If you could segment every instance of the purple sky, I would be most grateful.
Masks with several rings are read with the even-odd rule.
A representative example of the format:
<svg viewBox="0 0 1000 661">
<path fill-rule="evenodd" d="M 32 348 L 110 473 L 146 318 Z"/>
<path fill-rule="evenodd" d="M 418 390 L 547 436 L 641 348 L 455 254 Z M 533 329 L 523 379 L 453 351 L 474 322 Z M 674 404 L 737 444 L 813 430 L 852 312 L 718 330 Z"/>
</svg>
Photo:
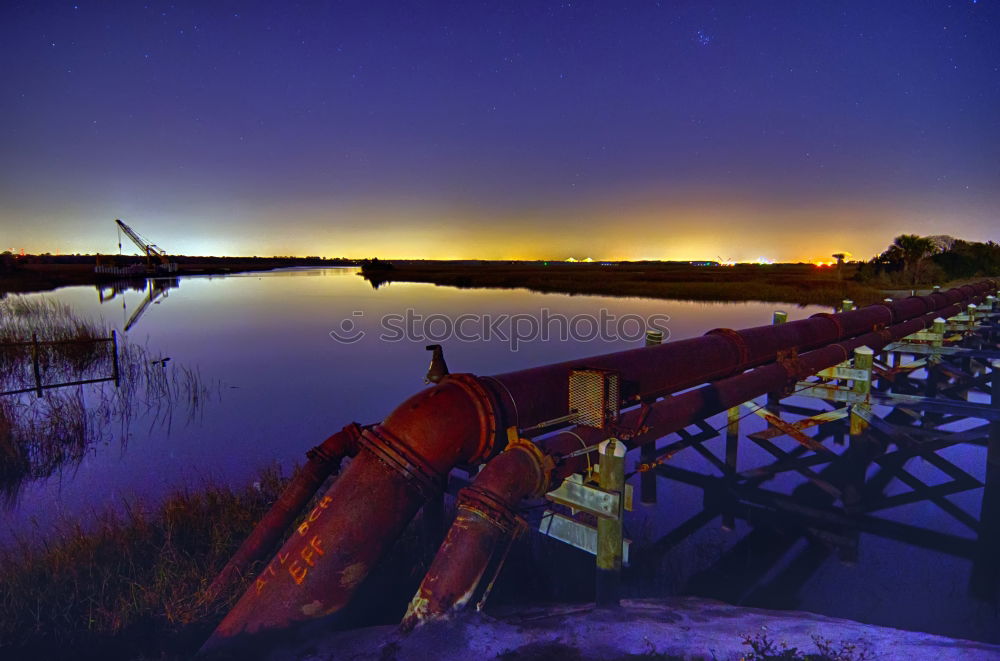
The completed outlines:
<svg viewBox="0 0 1000 661">
<path fill-rule="evenodd" d="M 5 0 L 0 15 L 0 250 L 116 252 L 115 217 L 121 217 L 170 252 L 195 254 L 307 254 L 398 257 L 522 257 L 816 259 L 842 249 L 867 258 L 903 231 L 997 240 L 996 210 L 1000 195 L 1000 10 L 996 1 L 564 2 L 58 2 Z"/>
</svg>

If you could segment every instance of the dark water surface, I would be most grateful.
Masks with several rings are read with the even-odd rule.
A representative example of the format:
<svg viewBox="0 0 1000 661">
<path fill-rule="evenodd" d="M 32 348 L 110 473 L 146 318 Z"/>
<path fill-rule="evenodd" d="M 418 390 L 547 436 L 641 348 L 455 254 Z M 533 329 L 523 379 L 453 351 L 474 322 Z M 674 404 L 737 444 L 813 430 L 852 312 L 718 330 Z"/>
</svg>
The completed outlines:
<svg viewBox="0 0 1000 661">
<path fill-rule="evenodd" d="M 166 368 L 197 367 L 213 395 L 194 420 L 175 415 L 169 426 L 134 420 L 124 446 L 116 440 L 96 445 L 79 466 L 67 467 L 59 475 L 26 487 L 16 505 L 0 514 L 0 537 L 44 535 L 56 518 L 86 519 L 93 512 L 139 499 L 153 504 L 171 491 L 211 481 L 243 486 L 264 466 L 277 462 L 286 472 L 313 446 L 350 421 L 375 422 L 422 386 L 429 356 L 423 347 L 463 315 L 566 316 L 612 314 L 652 317 L 676 339 L 698 335 L 717 327 L 742 328 L 770 323 L 775 303 L 705 303 L 532 293 L 524 290 L 464 290 L 398 282 L 375 290 L 351 269 L 303 269 L 241 275 L 182 279 L 126 333 L 131 341 L 145 342 L 153 354 L 171 359 Z M 781 546 L 773 572 L 725 592 L 730 600 L 765 606 L 796 608 L 874 623 L 1000 642 L 996 609 L 968 597 L 969 561 L 862 534 L 857 563 L 847 564 L 794 538 Z M 511 324 L 497 323 L 491 338 L 465 342 L 452 336 L 441 340 L 451 371 L 487 375 L 530 366 L 641 346 L 637 320 L 616 328 L 631 337 L 528 340 L 511 350 Z M 717 519 L 675 547 L 656 574 L 634 589 L 648 596 L 705 584 L 705 580 L 688 581 L 711 560 L 740 542 L 749 547 L 745 562 L 774 551 L 773 539 L 738 542 L 752 529 L 741 521 L 734 532 L 722 532 Z M 636 508 L 627 521 L 628 533 L 638 544 L 658 539 L 701 509 L 701 489 L 660 481 L 658 504 Z M 145 295 L 133 291 L 102 305 L 93 287 L 75 287 L 40 295 L 64 301 L 82 316 L 101 317 L 120 331 Z M 970 538 L 970 531 L 930 503 L 920 503 L 882 513 L 886 517 Z M 563 565 L 569 581 L 588 583 L 593 559 L 544 539 L 542 551 Z M 405 324 L 398 319 L 381 322 L 385 315 L 405 315 L 410 308 L 416 316 L 444 315 L 412 327 L 426 336 L 392 341 L 378 337 Z M 950 460 L 982 480 L 985 450 L 957 446 L 946 451 Z M 676 465 L 712 475 L 715 468 L 689 449 L 674 459 Z M 949 497 L 977 517 L 981 490 Z M 768 463 L 763 451 L 743 441 L 740 462 Z M 789 491 L 803 480 L 788 473 L 768 486 Z M 911 472 L 935 484 L 932 467 L 910 462 Z M 784 307 L 792 321 L 826 309 Z M 463 333 L 474 336 L 483 323 L 464 316 Z M 349 337 L 363 330 L 366 336 L 353 343 L 336 342 L 330 331 Z M 744 431 L 762 428 L 762 421 L 746 419 Z M 517 329 L 529 333 L 532 322 L 521 316 Z M 576 335 L 587 335 L 589 326 L 577 320 Z M 706 445 L 721 454 L 722 438 Z M 551 322 L 550 334 L 558 334 L 560 322 Z M 894 482 L 888 493 L 906 490 Z M 725 417 L 710 421 L 720 428 Z"/>
</svg>

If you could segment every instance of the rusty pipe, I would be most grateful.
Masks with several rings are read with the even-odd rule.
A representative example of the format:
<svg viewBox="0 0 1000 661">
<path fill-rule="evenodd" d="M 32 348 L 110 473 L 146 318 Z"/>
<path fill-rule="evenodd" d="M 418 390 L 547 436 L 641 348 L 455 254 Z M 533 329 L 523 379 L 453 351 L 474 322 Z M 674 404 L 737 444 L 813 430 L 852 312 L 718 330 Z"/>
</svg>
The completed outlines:
<svg viewBox="0 0 1000 661">
<path fill-rule="evenodd" d="M 850 359 L 854 349 L 865 345 L 877 352 L 887 345 L 931 326 L 938 315 L 952 316 L 962 311 L 962 304 L 954 304 L 907 321 L 799 355 L 796 360 L 770 364 L 660 400 L 646 409 L 636 408 L 623 414 L 620 424 L 621 428 L 639 430 L 627 443 L 630 449 L 649 443 L 698 421 L 710 417 L 768 392 L 779 390 L 800 379 Z M 540 444 L 546 452 L 559 455 L 595 445 L 607 436 L 607 432 L 583 426 L 545 438 Z M 598 461 L 596 451 L 561 460 L 553 472 L 553 480 L 560 480 L 573 473 L 585 470 L 588 464 Z"/>
<path fill-rule="evenodd" d="M 356 423 L 351 423 L 306 453 L 307 463 L 301 467 L 282 492 L 279 497 L 209 586 L 200 599 L 203 604 L 211 603 L 254 563 L 262 559 L 271 552 L 298 515 L 330 475 L 337 471 L 343 458 L 356 456 L 359 448 L 358 442 L 363 429 Z"/>
<path fill-rule="evenodd" d="M 595 444 L 609 436 L 607 431 L 581 426 L 545 439 L 529 453 L 527 442 L 512 447 L 489 462 L 470 487 L 460 491 L 458 514 L 401 623 L 402 630 L 410 630 L 430 620 L 444 617 L 465 607 L 476 591 L 497 550 L 509 544 L 516 534 L 517 508 L 521 500 L 533 495 L 538 496 L 572 473 L 580 472 L 597 460 L 596 453 L 560 459 L 578 449 Z M 621 428 L 646 429 L 632 438 L 629 446 L 633 448 L 648 443 L 687 426 L 849 359 L 857 347 L 868 346 L 877 351 L 886 345 L 930 326 L 939 314 L 950 316 L 962 311 L 957 303 L 941 306 L 942 301 L 924 302 L 924 309 L 934 310 L 917 317 L 803 354 L 792 362 L 772 363 L 660 401 L 644 409 L 633 410 L 623 416 Z M 552 460 L 560 461 L 555 471 L 548 468 Z M 548 478 L 540 484 L 539 477 Z"/>
<path fill-rule="evenodd" d="M 704 336 L 485 377 L 484 381 L 491 387 L 506 419 L 519 428 L 523 429 L 568 415 L 568 372 L 576 367 L 614 369 L 620 373 L 623 407 L 736 374 L 776 359 L 778 352 L 792 350 L 803 352 L 923 315 L 987 292 L 993 286 L 993 282 L 985 281 L 926 296 L 916 296 L 889 303 L 881 303 L 838 314 L 819 313 L 809 318 L 778 325 L 761 326 L 743 330 L 714 329 Z"/>
<path fill-rule="evenodd" d="M 485 460 L 498 445 L 497 432 L 512 423 L 521 426 L 567 413 L 566 372 L 571 366 L 609 366 L 621 371 L 631 398 L 657 395 L 716 379 L 775 358 L 779 350 L 809 347 L 888 325 L 895 319 L 976 294 L 977 288 L 970 285 L 963 290 L 922 298 L 906 299 L 898 305 L 873 306 L 837 315 L 817 315 L 806 321 L 742 331 L 719 330 L 693 340 L 480 379 L 466 375 L 449 376 L 437 386 L 419 393 L 396 409 L 383 424 L 363 433 L 361 452 L 302 525 L 221 624 L 205 648 L 218 647 L 222 642 L 284 628 L 340 611 L 364 577 L 426 499 L 440 490 L 441 482 L 453 466 Z"/>
<path fill-rule="evenodd" d="M 553 461 L 531 442 L 521 439 L 508 445 L 506 450 L 489 461 L 470 486 L 463 489 L 458 494 L 457 515 L 408 609 L 401 624 L 403 630 L 410 630 L 427 620 L 442 616 L 465 607 L 477 591 L 488 568 L 493 565 L 500 567 L 495 557 L 498 549 L 505 549 L 525 526 L 516 509 L 521 500 L 532 495 L 541 496 L 547 489 Z"/>
<path fill-rule="evenodd" d="M 499 442 L 494 401 L 474 376 L 461 374 L 445 376 L 440 383 L 407 399 L 380 424 L 364 431 L 359 438 L 360 451 L 227 615 L 201 650 L 203 654 L 254 642 L 263 634 L 282 631 L 335 614 L 346 606 L 360 583 L 393 543 L 424 502 L 439 492 L 449 471 L 457 465 L 481 462 L 490 456 Z"/>
</svg>

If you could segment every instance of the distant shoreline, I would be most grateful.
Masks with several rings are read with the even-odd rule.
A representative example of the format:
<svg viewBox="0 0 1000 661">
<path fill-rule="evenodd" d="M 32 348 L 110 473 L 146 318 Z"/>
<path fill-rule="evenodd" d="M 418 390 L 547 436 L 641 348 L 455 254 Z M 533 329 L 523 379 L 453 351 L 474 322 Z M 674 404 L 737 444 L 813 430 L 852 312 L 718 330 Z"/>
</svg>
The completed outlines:
<svg viewBox="0 0 1000 661">
<path fill-rule="evenodd" d="M 94 264 L 92 259 L 87 262 L 75 263 L 60 262 L 19 264 L 12 270 L 0 272 L 0 296 L 12 293 L 34 293 L 55 290 L 66 286 L 97 285 L 123 279 L 123 277 L 104 275 L 94 273 Z M 326 260 L 311 258 L 178 258 L 178 273 L 139 275 L 134 278 L 171 276 L 178 277 L 197 275 L 220 275 L 272 270 L 293 267 L 342 266 L 357 266 L 358 262 L 347 260 Z"/>
<path fill-rule="evenodd" d="M 760 301 L 788 304 L 838 306 L 846 298 L 861 306 L 884 299 L 882 290 L 851 280 L 857 266 L 848 263 L 840 274 L 835 267 L 820 267 L 810 264 L 735 265 L 731 266 L 660 262 L 633 262 L 611 263 L 420 261 L 404 261 L 364 263 L 361 274 L 376 288 L 393 282 L 416 282 L 461 288 L 522 288 L 544 293 L 554 293 L 710 301 Z"/>
<path fill-rule="evenodd" d="M 759 301 L 802 306 L 808 305 L 839 306 L 845 298 L 860 306 L 880 301 L 886 296 L 908 295 L 902 291 L 888 291 L 852 280 L 857 265 L 847 263 L 840 275 L 836 268 L 797 263 L 764 265 L 742 264 L 731 266 L 669 262 L 570 263 L 560 262 L 396 260 L 392 261 L 273 257 L 177 257 L 178 270 L 175 277 L 248 273 L 296 267 L 361 267 L 361 275 L 376 288 L 395 282 L 425 283 L 459 288 L 522 289 L 543 293 L 723 302 Z M 48 257 L 44 263 L 17 263 L 13 269 L 0 270 L 0 296 L 50 291 L 69 286 L 98 285 L 124 279 L 95 273 L 92 256 Z M 151 274 L 134 278 L 163 277 L 168 274 Z"/>
</svg>

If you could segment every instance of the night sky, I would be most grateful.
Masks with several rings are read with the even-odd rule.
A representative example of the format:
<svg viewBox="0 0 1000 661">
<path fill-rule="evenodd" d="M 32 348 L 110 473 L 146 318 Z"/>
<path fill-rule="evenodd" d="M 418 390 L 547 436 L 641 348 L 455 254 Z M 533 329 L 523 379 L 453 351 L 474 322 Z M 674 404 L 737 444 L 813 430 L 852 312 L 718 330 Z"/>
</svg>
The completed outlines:
<svg viewBox="0 0 1000 661">
<path fill-rule="evenodd" d="M 752 259 L 813 260 L 841 250 L 869 258 L 901 231 L 1000 240 L 1000 4 L 994 0 L 731 1 L 477 2 L 24 2 L 1 0 L 0 16 L 0 249 L 63 252 L 117 252 L 114 218 L 121 217 L 170 252 L 193 254 L 279 254 L 451 258 Z"/>
</svg>

